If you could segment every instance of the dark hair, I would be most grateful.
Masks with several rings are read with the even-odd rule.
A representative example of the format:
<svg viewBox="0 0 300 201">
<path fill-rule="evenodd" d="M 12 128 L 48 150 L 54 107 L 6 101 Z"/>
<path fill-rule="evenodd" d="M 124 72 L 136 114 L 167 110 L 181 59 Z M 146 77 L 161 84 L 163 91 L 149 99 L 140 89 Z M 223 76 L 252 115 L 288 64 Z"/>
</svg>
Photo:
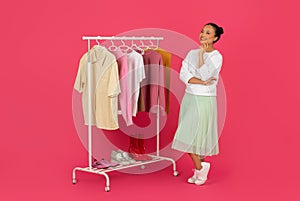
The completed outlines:
<svg viewBox="0 0 300 201">
<path fill-rule="evenodd" d="M 212 42 L 215 43 L 219 40 L 221 36 L 224 32 L 222 27 L 220 27 L 214 23 L 208 23 L 206 24 L 205 25 L 205 26 L 208 25 L 212 26 L 214 28 L 215 32 L 215 37 L 218 37 L 216 41 Z"/>
</svg>

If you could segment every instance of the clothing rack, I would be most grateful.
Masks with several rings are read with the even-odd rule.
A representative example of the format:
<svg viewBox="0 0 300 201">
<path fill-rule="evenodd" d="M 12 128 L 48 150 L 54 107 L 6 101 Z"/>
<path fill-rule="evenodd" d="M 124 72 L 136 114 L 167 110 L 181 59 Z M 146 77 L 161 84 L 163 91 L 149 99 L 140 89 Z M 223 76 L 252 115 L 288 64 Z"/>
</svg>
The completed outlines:
<svg viewBox="0 0 300 201">
<path fill-rule="evenodd" d="M 156 151 L 156 155 L 148 155 L 152 157 L 152 160 L 146 161 L 140 161 L 130 165 L 120 165 L 115 167 L 111 167 L 104 169 L 98 169 L 92 167 L 92 129 L 91 116 L 92 112 L 91 103 L 91 74 L 91 67 L 90 54 L 91 40 L 141 40 L 157 40 L 157 46 L 159 46 L 159 41 L 165 39 L 162 37 L 143 37 L 145 36 L 140 37 L 116 36 L 105 37 L 101 36 L 83 36 L 82 39 L 87 40 L 88 50 L 88 163 L 88 167 L 74 167 L 72 174 L 72 183 L 75 184 L 77 183 L 76 176 L 76 171 L 81 171 L 86 172 L 103 175 L 106 179 L 106 183 L 105 190 L 106 192 L 110 191 L 110 181 L 109 177 L 107 173 L 112 171 L 119 170 L 132 167 L 141 166 L 141 168 L 145 168 L 144 165 L 161 161 L 165 160 L 173 162 L 173 173 L 175 177 L 179 174 L 176 170 L 176 165 L 175 161 L 171 158 L 159 156 L 159 120 L 160 118 L 159 107 L 157 107 L 156 124 L 156 132 L 157 136 L 156 145 L 157 143 Z M 159 98 L 158 100 L 158 106 L 159 104 Z"/>
</svg>

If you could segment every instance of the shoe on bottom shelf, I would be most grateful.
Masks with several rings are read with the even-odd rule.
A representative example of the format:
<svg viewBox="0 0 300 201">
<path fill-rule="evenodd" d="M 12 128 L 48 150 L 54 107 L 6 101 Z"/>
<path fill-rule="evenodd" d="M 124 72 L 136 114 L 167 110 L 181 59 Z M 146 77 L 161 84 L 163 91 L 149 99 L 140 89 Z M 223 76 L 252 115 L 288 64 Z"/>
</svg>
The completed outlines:
<svg viewBox="0 0 300 201">
<path fill-rule="evenodd" d="M 101 161 L 94 161 L 93 165 L 91 165 L 95 168 L 100 169 L 104 169 L 109 167 L 113 167 L 119 165 L 119 163 L 111 162 L 107 161 L 103 159 L 99 160 Z"/>
<path fill-rule="evenodd" d="M 110 167 L 114 167 L 119 165 L 119 163 L 117 162 L 110 162 L 103 159 L 100 161 L 100 164 L 105 165 Z"/>
<path fill-rule="evenodd" d="M 101 164 L 99 161 L 95 161 L 92 165 L 92 167 L 99 169 L 104 169 L 109 167 L 109 166 Z"/>
<path fill-rule="evenodd" d="M 111 162 L 115 162 L 120 164 L 123 165 L 128 165 L 131 163 L 125 159 L 122 154 L 122 153 L 117 152 L 113 150 L 111 153 Z"/>
<path fill-rule="evenodd" d="M 134 164 L 137 162 L 133 159 L 135 158 L 130 157 L 129 153 L 127 152 L 125 152 L 119 149 L 117 152 L 122 154 L 123 158 L 125 158 L 130 164 Z"/>
<path fill-rule="evenodd" d="M 141 154 L 131 153 L 131 154 L 136 161 L 147 161 L 152 160 L 152 157 L 151 157 L 146 154 Z"/>
</svg>

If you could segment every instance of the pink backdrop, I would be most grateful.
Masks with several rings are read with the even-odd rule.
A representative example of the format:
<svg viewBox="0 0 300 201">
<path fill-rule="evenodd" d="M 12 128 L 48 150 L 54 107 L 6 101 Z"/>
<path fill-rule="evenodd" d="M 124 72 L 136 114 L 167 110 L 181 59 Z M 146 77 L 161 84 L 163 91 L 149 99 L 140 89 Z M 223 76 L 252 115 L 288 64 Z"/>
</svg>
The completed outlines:
<svg viewBox="0 0 300 201">
<path fill-rule="evenodd" d="M 1 119 L 1 130 L 0 151 L 1 155 L 0 176 L 0 200 L 122 200 L 143 197 L 143 200 L 182 200 L 188 195 L 197 199 L 224 200 L 300 200 L 296 187 L 300 178 L 298 156 L 300 130 L 298 116 L 300 108 L 298 47 L 299 46 L 298 25 L 300 2 L 296 0 L 276 1 L 239 1 L 235 0 L 225 1 L 186 1 L 178 3 L 154 0 L 146 3 L 135 0 L 118 2 L 110 1 L 30 1 L 4 1 L 0 7 L 1 19 L 1 66 L 0 81 L 2 86 L 0 103 Z M 71 185 L 71 172 L 74 167 L 86 165 L 87 154 L 76 133 L 72 115 L 72 95 L 74 82 L 80 57 L 86 50 L 86 43 L 81 40 L 82 35 L 112 35 L 134 29 L 154 27 L 173 30 L 183 34 L 197 41 L 201 26 L 211 20 L 223 26 L 225 33 L 216 47 L 222 51 L 225 60 L 221 75 L 227 92 L 227 117 L 220 143 L 221 154 L 211 158 L 212 167 L 208 184 L 201 187 L 186 184 L 185 180 L 191 174 L 192 162 L 185 156 L 178 161 L 179 177 L 172 177 L 170 167 L 152 174 L 142 175 L 130 175 L 116 172 L 112 173 L 111 193 L 104 193 L 104 177 L 82 173 L 78 174 L 79 184 Z"/>
</svg>

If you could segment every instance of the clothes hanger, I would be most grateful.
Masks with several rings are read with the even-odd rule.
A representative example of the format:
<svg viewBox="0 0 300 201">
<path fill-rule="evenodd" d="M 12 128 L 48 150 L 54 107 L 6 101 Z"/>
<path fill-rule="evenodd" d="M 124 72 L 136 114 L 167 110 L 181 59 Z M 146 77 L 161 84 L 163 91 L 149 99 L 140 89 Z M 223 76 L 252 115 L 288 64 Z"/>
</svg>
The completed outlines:
<svg viewBox="0 0 300 201">
<path fill-rule="evenodd" d="M 145 45 L 142 41 L 141 39 L 140 41 L 141 45 L 139 45 L 139 47 L 145 50 L 148 50 L 149 48 L 149 46 Z"/>
<path fill-rule="evenodd" d="M 136 43 L 135 44 L 133 39 L 132 42 L 131 48 L 132 50 L 136 50 L 140 52 L 141 55 L 145 54 L 144 53 L 144 49 L 140 48 Z"/>
<path fill-rule="evenodd" d="M 100 44 L 98 40 L 98 38 L 96 41 L 98 46 L 100 46 Z"/>
<path fill-rule="evenodd" d="M 119 48 L 114 44 L 113 40 L 110 40 L 111 44 L 108 48 L 110 51 L 115 51 Z"/>
<path fill-rule="evenodd" d="M 156 46 L 156 50 L 160 49 L 159 46 L 159 40 L 157 39 L 156 43 L 157 41 Z"/>
<path fill-rule="evenodd" d="M 124 41 L 122 39 L 121 41 L 122 43 L 119 47 L 119 48 L 122 52 L 126 53 L 130 50 L 132 50 L 130 46 L 126 45 Z"/>
<path fill-rule="evenodd" d="M 131 48 L 136 49 L 138 49 L 139 48 L 135 42 L 134 44 L 134 40 L 133 41 L 132 39 Z"/>
<path fill-rule="evenodd" d="M 156 50 L 158 49 L 158 45 L 156 44 L 155 46 L 152 41 L 153 40 L 149 40 L 150 43 L 149 48 L 149 49 Z"/>
</svg>

